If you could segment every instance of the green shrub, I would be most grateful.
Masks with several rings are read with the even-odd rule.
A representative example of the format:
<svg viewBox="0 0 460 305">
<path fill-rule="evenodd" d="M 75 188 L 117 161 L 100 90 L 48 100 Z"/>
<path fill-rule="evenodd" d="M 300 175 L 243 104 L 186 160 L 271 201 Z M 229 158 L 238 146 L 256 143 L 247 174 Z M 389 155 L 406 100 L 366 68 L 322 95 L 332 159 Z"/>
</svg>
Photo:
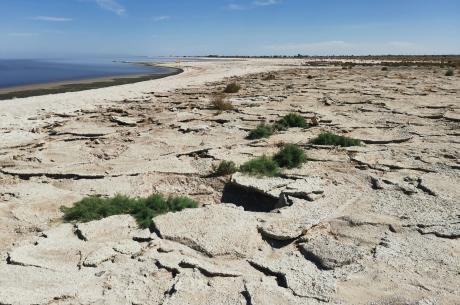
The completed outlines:
<svg viewBox="0 0 460 305">
<path fill-rule="evenodd" d="M 99 220 L 114 215 L 131 214 L 137 221 L 138 225 L 142 228 L 147 228 L 151 226 L 153 222 L 152 218 L 164 213 L 180 211 L 187 208 L 194 208 L 198 207 L 198 203 L 187 197 L 172 197 L 166 198 L 159 194 L 155 194 L 146 198 L 132 198 L 127 196 L 119 195 L 110 198 L 90 197 L 85 198 L 78 202 L 72 207 L 66 207 L 62 206 L 60 209 L 64 214 L 64 220 L 70 222 L 87 222 L 95 220 Z"/>
<path fill-rule="evenodd" d="M 213 165 L 213 169 L 215 177 L 216 176 L 225 176 L 230 175 L 238 171 L 236 164 L 232 161 L 227 161 L 223 160 L 216 166 L 217 165 Z"/>
<path fill-rule="evenodd" d="M 286 144 L 278 153 L 273 156 L 273 160 L 281 167 L 290 169 L 295 168 L 301 166 L 301 164 L 306 162 L 306 157 L 303 149 L 298 146 L 294 144 Z"/>
<path fill-rule="evenodd" d="M 264 156 L 251 160 L 245 163 L 240 167 L 240 171 L 247 174 L 257 176 L 267 176 L 271 177 L 276 176 L 279 172 L 279 168 L 276 162 L 270 158 L 264 155 Z"/>
<path fill-rule="evenodd" d="M 317 145 L 330 145 L 346 147 L 353 146 L 357 146 L 361 145 L 361 144 L 360 140 L 350 138 L 342 136 L 339 136 L 331 133 L 325 132 L 327 133 L 321 133 L 317 138 L 313 139 L 310 143 Z"/>
<path fill-rule="evenodd" d="M 298 114 L 294 113 L 289 113 L 276 123 L 275 124 L 275 128 L 277 129 L 282 128 L 281 130 L 291 127 L 296 127 L 307 128 L 308 126 L 307 122 L 306 122 L 305 118 Z"/>
<path fill-rule="evenodd" d="M 240 92 L 238 91 L 242 88 L 241 87 L 239 84 L 235 83 L 230 83 L 232 84 L 228 84 L 224 90 L 224 93 L 235 93 Z"/>
<path fill-rule="evenodd" d="M 279 131 L 286 130 L 291 127 L 296 127 L 307 128 L 308 124 L 305 119 L 305 118 L 298 114 L 294 113 L 289 113 L 281 119 L 272 125 L 263 123 L 258 125 L 255 129 L 251 130 L 246 139 L 254 140 L 255 139 L 266 138 L 272 135 L 275 131 Z"/>
<path fill-rule="evenodd" d="M 260 124 L 254 129 L 250 131 L 247 137 L 247 139 L 253 140 L 257 139 L 266 138 L 272 135 L 274 131 L 273 128 L 273 126 L 263 123 L 261 124 Z"/>
<path fill-rule="evenodd" d="M 453 76 L 454 74 L 454 70 L 451 68 L 449 68 L 446 73 L 445 76 Z"/>
</svg>

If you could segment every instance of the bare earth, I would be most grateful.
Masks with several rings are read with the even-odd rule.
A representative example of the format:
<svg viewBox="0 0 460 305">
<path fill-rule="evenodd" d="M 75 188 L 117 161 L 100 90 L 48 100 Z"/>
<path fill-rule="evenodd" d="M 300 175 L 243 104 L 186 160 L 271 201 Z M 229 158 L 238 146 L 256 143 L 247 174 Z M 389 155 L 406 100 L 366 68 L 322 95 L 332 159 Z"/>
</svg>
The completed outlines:
<svg viewBox="0 0 460 305">
<path fill-rule="evenodd" d="M 446 77 L 440 67 L 392 67 L 383 72 L 379 66 L 357 67 L 347 71 L 335 66 L 305 67 L 304 60 L 284 59 L 250 59 L 182 63 L 185 73 L 168 78 L 108 88 L 6 101 L 0 103 L 0 304 L 351 304 L 460 304 L 460 139 L 460 76 Z M 84 224 L 62 224 L 59 206 L 68 206 L 88 195 L 110 196 L 118 193 L 134 196 L 147 196 L 156 192 L 194 197 L 204 207 L 156 217 L 154 230 L 139 230 L 133 217 L 124 215 Z M 261 179 L 238 174 L 221 178 L 211 177 L 212 165 L 222 160 L 231 160 L 240 164 L 254 157 L 276 152 L 282 143 L 295 143 L 304 147 L 309 160 L 302 168 L 284 171 L 282 177 Z M 246 133 L 262 121 L 273 121 L 290 112 L 296 112 L 310 119 L 316 116 L 320 125 L 306 129 L 292 129 L 258 141 L 245 140 Z M 360 139 L 366 144 L 360 147 L 344 148 L 311 146 L 308 142 L 324 130 Z M 242 84 L 242 91 L 229 96 L 236 110 L 219 113 L 209 108 L 210 97 L 232 81 Z M 273 80 L 263 80 L 269 70 L 275 76 Z"/>
</svg>

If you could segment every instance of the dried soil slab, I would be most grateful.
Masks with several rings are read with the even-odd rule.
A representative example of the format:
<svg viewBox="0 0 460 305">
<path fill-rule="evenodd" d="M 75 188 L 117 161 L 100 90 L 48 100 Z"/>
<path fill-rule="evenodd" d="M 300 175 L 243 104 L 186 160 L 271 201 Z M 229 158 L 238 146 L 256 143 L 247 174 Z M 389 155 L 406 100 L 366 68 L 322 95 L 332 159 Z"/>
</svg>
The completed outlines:
<svg viewBox="0 0 460 305">
<path fill-rule="evenodd" d="M 134 118 L 117 116 L 112 116 L 111 119 L 111 121 L 123 126 L 134 127 L 137 125 L 138 119 Z"/>
<path fill-rule="evenodd" d="M 205 254 L 212 257 L 225 255 L 241 257 L 250 257 L 263 243 L 260 235 L 257 230 L 257 220 L 254 213 L 246 212 L 242 209 L 236 208 L 232 206 L 222 205 L 212 205 L 203 208 L 186 210 L 179 213 L 171 213 L 156 217 L 154 221 L 156 228 L 163 238 L 179 242 Z"/>
<path fill-rule="evenodd" d="M 411 140 L 412 136 L 396 130 L 394 132 L 391 128 L 385 129 L 379 129 L 369 128 L 367 129 L 360 129 L 347 134 L 348 137 L 359 139 L 363 142 L 367 144 L 384 144 L 399 143 L 403 143 Z"/>
<path fill-rule="evenodd" d="M 55 128 L 58 135 L 63 135 L 68 134 L 76 136 L 87 137 L 93 138 L 94 137 L 100 137 L 108 135 L 117 131 L 113 128 L 100 125 L 93 122 L 74 121 L 70 121 L 66 122 L 64 126 Z"/>
<path fill-rule="evenodd" d="M 324 193 L 322 185 L 323 183 L 320 178 L 314 177 L 307 177 L 296 180 L 277 177 L 264 178 L 246 175 L 241 173 L 237 173 L 232 176 L 231 183 L 243 188 L 249 189 L 274 198 L 279 198 L 281 194 L 283 194 L 304 199 L 308 199 L 308 195 L 313 194 L 320 194 Z"/>
<path fill-rule="evenodd" d="M 228 278 L 216 277 L 210 278 L 206 277 L 197 271 L 182 273 L 177 276 L 174 284 L 170 290 L 170 294 L 165 300 L 163 304 L 166 305 L 193 305 L 210 304 L 223 305 L 246 304 L 245 298 L 241 292 L 244 290 L 243 280 L 239 278 Z"/>
<path fill-rule="evenodd" d="M 448 113 L 444 114 L 444 118 L 447 120 L 456 122 L 460 122 L 460 113 L 458 112 L 446 112 Z"/>
<path fill-rule="evenodd" d="M 460 175 L 446 175 L 431 173 L 423 175 L 419 180 L 419 187 L 435 196 L 450 197 L 460 199 Z"/>
<path fill-rule="evenodd" d="M 315 299 L 295 296 L 289 289 L 278 286 L 275 280 L 270 278 L 263 278 L 261 279 L 250 280 L 245 283 L 246 292 L 250 298 L 252 305 L 277 305 L 281 304 L 286 305 L 317 305 L 323 303 Z"/>
<path fill-rule="evenodd" d="M 332 271 L 323 271 L 317 268 L 313 263 L 309 261 L 299 252 L 287 252 L 276 256 L 268 257 L 258 257 L 249 261 L 255 267 L 265 273 L 277 276 L 280 283 L 290 289 L 296 296 L 314 298 L 324 301 L 330 301 L 335 292 L 335 287 L 336 281 Z"/>
<path fill-rule="evenodd" d="M 18 266 L 12 265 L 0 265 L 0 304 L 12 304 L 16 305 L 31 304 L 37 304 L 41 305 L 50 304 L 55 300 L 65 299 L 74 297 L 83 286 L 82 282 L 88 279 L 88 275 L 83 273 L 78 273 L 58 272 L 43 268 Z M 87 289 L 91 289 L 93 294 L 101 293 L 101 288 L 96 285 L 88 285 Z"/>
<path fill-rule="evenodd" d="M 308 239 L 306 243 L 300 244 L 300 250 L 304 255 L 323 269 L 330 270 L 357 262 L 360 259 L 365 255 L 365 250 L 354 244 L 333 238 L 329 235 L 324 235 L 316 234 L 316 235 Z"/>
<path fill-rule="evenodd" d="M 10 263 L 23 266 L 32 266 L 50 270 L 61 271 L 77 271 L 78 265 L 81 258 L 78 252 L 85 247 L 84 242 L 76 237 L 73 231 L 74 229 L 71 224 L 63 224 L 44 233 L 44 237 L 39 238 L 36 244 L 31 244 L 19 247 L 14 249 L 8 254 Z"/>
<path fill-rule="evenodd" d="M 7 132 L 1 131 L 0 136 L 1 140 L 1 144 L 0 149 L 12 148 L 21 146 L 30 145 L 38 142 L 38 140 L 42 139 L 46 136 L 30 132 L 19 130 L 12 130 Z"/>
<path fill-rule="evenodd" d="M 116 242 L 125 239 L 131 239 L 138 231 L 138 226 L 134 218 L 129 215 L 115 215 L 101 220 L 84 223 L 80 223 L 76 225 L 76 233 L 82 240 L 89 241 L 97 241 L 101 242 L 110 241 Z"/>
</svg>

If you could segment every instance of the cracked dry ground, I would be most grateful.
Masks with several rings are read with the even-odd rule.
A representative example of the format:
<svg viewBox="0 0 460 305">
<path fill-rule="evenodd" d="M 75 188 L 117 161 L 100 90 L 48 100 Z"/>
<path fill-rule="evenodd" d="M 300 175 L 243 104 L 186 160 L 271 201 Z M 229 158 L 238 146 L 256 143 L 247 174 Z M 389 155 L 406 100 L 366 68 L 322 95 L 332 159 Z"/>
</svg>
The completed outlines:
<svg viewBox="0 0 460 305">
<path fill-rule="evenodd" d="M 237 110 L 218 114 L 208 108 L 210 95 L 231 80 L 165 93 L 146 93 L 138 99 L 114 102 L 112 107 L 72 113 L 43 113 L 31 119 L 33 130 L 1 130 L 10 145 L 0 148 L 0 179 L 0 304 L 363 304 L 459 304 L 460 168 L 459 160 L 460 84 L 459 77 L 446 78 L 438 68 L 392 68 L 387 73 L 378 67 L 356 67 L 352 69 L 297 67 L 273 73 L 276 79 L 264 81 L 264 75 L 249 75 L 238 79 L 244 90 L 230 97 Z M 144 196 L 155 192 L 188 195 L 200 201 L 205 207 L 156 217 L 154 230 L 139 230 L 131 216 L 117 216 L 85 224 L 61 224 L 58 206 L 71 204 L 84 196 L 122 194 Z M 232 160 L 239 164 L 253 157 L 275 152 L 282 142 L 299 144 L 305 148 L 309 161 L 300 168 L 284 171 L 282 177 L 259 179 L 238 174 L 225 178 L 210 178 L 211 165 L 219 160 Z M 246 132 L 262 121 L 273 121 L 289 112 L 298 112 L 308 118 L 317 117 L 320 125 L 307 129 L 291 129 L 260 141 L 245 141 Z M 351 148 L 309 146 L 309 140 L 325 130 L 361 139 L 366 145 Z M 271 211 L 281 200 L 285 206 Z"/>
</svg>

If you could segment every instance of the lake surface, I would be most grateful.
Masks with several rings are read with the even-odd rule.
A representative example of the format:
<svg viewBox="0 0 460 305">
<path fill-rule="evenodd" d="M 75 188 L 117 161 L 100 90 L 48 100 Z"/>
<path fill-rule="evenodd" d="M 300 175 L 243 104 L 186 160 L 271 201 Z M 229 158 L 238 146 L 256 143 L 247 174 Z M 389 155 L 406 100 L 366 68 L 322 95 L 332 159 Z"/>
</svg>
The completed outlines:
<svg viewBox="0 0 460 305">
<path fill-rule="evenodd" d="M 144 62 L 172 61 L 167 59 L 140 58 L 132 59 L 107 59 L 96 58 L 98 59 L 0 59 L 0 88 L 63 81 L 88 79 L 92 78 L 142 74 L 161 74 L 170 72 L 169 68 L 147 66 L 139 64 L 124 63 L 120 61 L 146 61 Z"/>
</svg>

